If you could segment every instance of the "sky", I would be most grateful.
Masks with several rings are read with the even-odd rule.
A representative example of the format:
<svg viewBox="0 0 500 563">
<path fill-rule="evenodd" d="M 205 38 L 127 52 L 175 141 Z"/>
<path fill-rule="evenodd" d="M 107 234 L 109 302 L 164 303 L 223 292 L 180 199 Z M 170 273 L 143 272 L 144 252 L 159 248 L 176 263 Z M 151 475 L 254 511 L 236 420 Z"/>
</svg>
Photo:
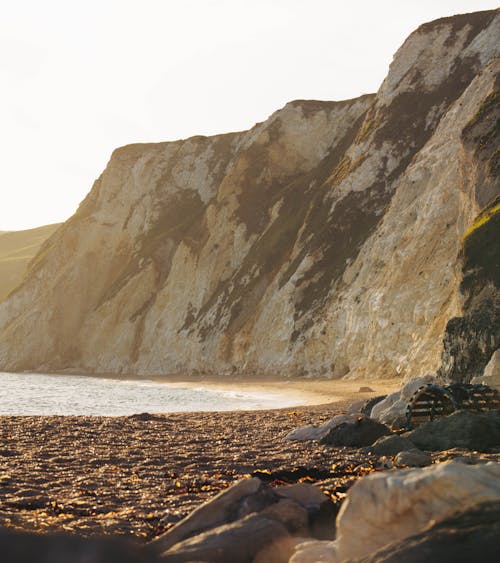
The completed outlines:
<svg viewBox="0 0 500 563">
<path fill-rule="evenodd" d="M 414 29 L 426 21 L 453 14 L 496 8 L 496 1 L 478 0 L 201 0 L 20 0 L 13 2 L 1 1 L 0 24 L 0 138 L 1 169 L 0 200 L 0 231 L 26 229 L 69 219 L 104 168 L 114 148 L 130 143 L 174 140 L 200 134 L 207 135 L 248 129 L 293 99 L 342 100 L 378 90 L 396 50 Z"/>
</svg>

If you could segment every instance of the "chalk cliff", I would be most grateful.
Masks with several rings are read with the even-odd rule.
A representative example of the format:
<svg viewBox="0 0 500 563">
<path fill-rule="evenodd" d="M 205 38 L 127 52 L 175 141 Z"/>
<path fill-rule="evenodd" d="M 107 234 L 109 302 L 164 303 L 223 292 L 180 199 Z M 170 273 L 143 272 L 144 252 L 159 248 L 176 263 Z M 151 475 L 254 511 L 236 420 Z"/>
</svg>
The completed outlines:
<svg viewBox="0 0 500 563">
<path fill-rule="evenodd" d="M 462 313 L 460 253 L 464 234 L 481 209 L 498 193 L 498 151 L 485 160 L 480 137 L 463 134 L 498 89 L 500 13 L 492 11 L 445 18 L 422 26 L 411 35 L 395 55 L 387 77 L 376 94 L 341 102 L 293 101 L 249 131 L 156 144 L 131 145 L 115 150 L 107 167 L 77 211 L 42 247 L 22 285 L 0 306 L 0 368 L 4 370 L 75 368 L 83 372 L 132 373 L 225 373 L 383 377 L 416 375 L 439 368 L 447 322 Z M 498 96 L 492 111 L 498 115 Z"/>
</svg>

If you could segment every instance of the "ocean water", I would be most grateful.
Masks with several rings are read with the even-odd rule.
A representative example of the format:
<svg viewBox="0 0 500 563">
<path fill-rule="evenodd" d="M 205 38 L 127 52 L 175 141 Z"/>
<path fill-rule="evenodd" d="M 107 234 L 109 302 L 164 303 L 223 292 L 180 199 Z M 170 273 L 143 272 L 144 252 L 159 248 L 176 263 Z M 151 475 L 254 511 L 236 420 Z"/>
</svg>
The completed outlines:
<svg viewBox="0 0 500 563">
<path fill-rule="evenodd" d="M 219 389 L 176 385 L 144 379 L 116 379 L 74 375 L 28 374 L 0 373 L 0 415 L 85 415 L 120 416 L 146 412 L 153 413 L 207 411 L 253 410 L 294 406 L 298 404 L 298 398 L 281 393 Z"/>
</svg>

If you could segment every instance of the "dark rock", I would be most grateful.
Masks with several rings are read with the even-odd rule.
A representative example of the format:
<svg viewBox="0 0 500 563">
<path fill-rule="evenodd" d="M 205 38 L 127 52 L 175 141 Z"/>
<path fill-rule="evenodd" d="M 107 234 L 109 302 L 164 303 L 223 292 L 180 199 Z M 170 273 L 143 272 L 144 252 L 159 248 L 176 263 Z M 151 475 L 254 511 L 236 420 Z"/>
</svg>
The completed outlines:
<svg viewBox="0 0 500 563">
<path fill-rule="evenodd" d="M 379 396 L 373 397 L 367 400 L 365 404 L 361 409 L 361 413 L 365 414 L 366 416 L 370 416 L 371 412 L 371 411 L 375 405 L 379 403 L 387 397 L 387 395 L 381 395 Z"/>
<path fill-rule="evenodd" d="M 38 534 L 15 531 L 8 529 L 0 529 L 1 561 L 8 563 L 110 563 L 153 563 L 160 561 L 152 549 L 118 538 L 81 538 L 74 535 L 64 534 Z"/>
<path fill-rule="evenodd" d="M 369 446 L 382 436 L 390 434 L 390 429 L 385 425 L 366 417 L 360 416 L 357 420 L 351 423 L 343 423 L 330 430 L 320 441 L 321 444 L 337 446 L 358 447 Z"/>
<path fill-rule="evenodd" d="M 340 503 L 335 504 L 331 500 L 327 500 L 316 509 L 309 514 L 309 530 L 312 537 L 319 540 L 331 540 L 335 539 L 336 525 L 335 525 L 337 516 L 340 508 Z"/>
<path fill-rule="evenodd" d="M 455 563 L 469 563 L 477 561 L 483 563 L 497 563 L 500 547 L 500 501 L 483 503 L 463 509 L 440 521 L 421 533 L 404 539 L 380 550 L 375 554 L 357 561 L 361 563 L 441 563 L 451 561 Z"/>
<path fill-rule="evenodd" d="M 358 391 L 358 392 L 362 393 L 367 392 L 373 392 L 375 391 L 371 388 L 367 386 L 361 386 Z"/>
<path fill-rule="evenodd" d="M 462 448 L 479 451 L 487 451 L 492 448 L 500 445 L 500 417 L 496 412 L 474 413 L 467 411 L 457 411 L 451 415 L 426 423 L 411 431 L 402 435 L 408 439 L 420 449 L 432 451 L 441 450 L 448 450 L 454 448 Z"/>
<path fill-rule="evenodd" d="M 260 560 L 275 563 L 287 562 L 293 552 L 293 541 L 285 526 L 273 518 L 264 516 L 260 514 L 253 514 L 233 523 L 221 526 L 181 542 L 162 554 L 161 561 L 168 563 L 180 563 L 196 561 L 224 563 L 252 563 L 260 552 L 267 552 L 266 558 L 260 554 Z"/>
<path fill-rule="evenodd" d="M 162 421 L 166 419 L 162 416 L 156 415 L 149 413 L 145 412 L 145 413 L 134 414 L 127 417 L 131 420 L 144 421 Z"/>
<path fill-rule="evenodd" d="M 500 251 L 500 213 L 499 209 L 500 195 L 496 196 L 480 213 L 464 237 L 461 255 L 463 278 L 460 289 L 464 297 L 463 313 L 461 317 L 452 318 L 447 324 L 443 342 L 442 364 L 439 371 L 440 375 L 453 381 L 470 382 L 472 378 L 481 376 L 494 351 L 500 347 L 500 262 L 498 258 Z M 496 105 L 497 118 L 485 113 L 484 118 L 489 124 L 498 122 L 498 101 Z M 498 125 L 496 125 L 496 134 L 498 137 Z M 499 146 L 497 141 L 492 147 Z"/>
<path fill-rule="evenodd" d="M 403 451 L 410 450 L 415 447 L 415 444 L 410 440 L 397 434 L 393 434 L 388 436 L 384 436 L 380 438 L 372 445 L 363 449 L 368 453 L 371 453 L 382 456 L 393 456 Z"/>
</svg>

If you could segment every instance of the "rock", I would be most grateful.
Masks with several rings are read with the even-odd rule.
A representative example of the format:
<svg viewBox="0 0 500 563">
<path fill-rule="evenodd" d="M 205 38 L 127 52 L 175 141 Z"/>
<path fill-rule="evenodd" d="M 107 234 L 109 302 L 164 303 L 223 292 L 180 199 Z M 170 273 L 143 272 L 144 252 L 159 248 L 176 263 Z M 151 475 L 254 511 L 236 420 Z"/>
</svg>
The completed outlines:
<svg viewBox="0 0 500 563">
<path fill-rule="evenodd" d="M 361 386 L 358 391 L 358 392 L 363 393 L 370 392 L 374 392 L 374 390 L 368 386 Z"/>
<path fill-rule="evenodd" d="M 437 378 L 429 374 L 428 375 L 417 377 L 408 381 L 402 388 L 400 392 L 400 399 L 407 403 L 418 389 L 426 385 L 431 384 L 437 384 Z"/>
<path fill-rule="evenodd" d="M 299 483 L 292 485 L 278 488 L 274 490 L 279 497 L 290 499 L 298 503 L 306 509 L 317 509 L 322 504 L 329 499 L 317 486 L 307 483 Z"/>
<path fill-rule="evenodd" d="M 159 561 L 154 550 L 120 538 L 84 538 L 68 534 L 39 534 L 16 531 L 9 529 L 0 529 L 1 560 L 5 562 L 21 563 L 155 563 Z"/>
<path fill-rule="evenodd" d="M 276 551 L 281 554 L 279 559 L 274 559 L 275 563 L 287 562 L 292 553 L 294 543 L 285 526 L 273 518 L 268 518 L 258 514 L 252 514 L 242 519 L 232 523 L 217 527 L 176 544 L 170 549 L 162 553 L 161 560 L 165 563 L 184 563 L 198 561 L 224 563 L 251 563 L 260 552 L 275 553 L 271 546 L 278 544 Z M 259 559 L 263 561 L 263 554 Z"/>
<path fill-rule="evenodd" d="M 380 395 L 382 396 L 373 397 L 369 399 L 365 399 L 357 401 L 351 404 L 347 412 L 353 414 L 361 413 L 367 416 L 371 415 L 372 408 L 377 404 L 386 398 L 386 395 Z"/>
<path fill-rule="evenodd" d="M 371 446 L 364 448 L 364 451 L 367 452 L 382 456 L 394 456 L 400 452 L 414 448 L 416 446 L 409 439 L 393 433 L 392 435 L 384 436 L 380 438 Z"/>
<path fill-rule="evenodd" d="M 399 399 L 390 407 L 386 410 L 380 413 L 377 419 L 380 422 L 386 425 L 393 430 L 398 430 L 402 429 L 406 426 L 407 420 L 407 402 Z"/>
<path fill-rule="evenodd" d="M 309 526 L 308 535 L 318 539 L 333 539 L 335 531 L 335 521 L 338 511 L 338 506 L 331 501 L 317 486 L 306 483 L 300 483 L 275 489 L 278 496 L 293 500 L 307 510 Z"/>
<path fill-rule="evenodd" d="M 470 506 L 453 513 L 436 523 L 432 524 L 421 533 L 407 537 L 403 540 L 385 547 L 374 554 L 357 561 L 359 563 L 442 563 L 450 560 L 456 563 L 468 563 L 476 561 L 483 563 L 494 563 L 498 562 L 500 530 L 500 502 L 494 501 Z"/>
<path fill-rule="evenodd" d="M 483 375 L 476 377 L 471 380 L 471 383 L 476 384 L 482 384 L 487 385 L 495 389 L 500 391 L 500 348 L 494 352 L 489 362 L 486 366 Z"/>
<path fill-rule="evenodd" d="M 211 500 L 196 509 L 186 517 L 152 542 L 159 550 L 164 551 L 190 537 L 198 535 L 206 531 L 235 521 L 251 513 L 259 511 L 277 501 L 277 496 L 270 488 L 257 478 L 241 480 L 228 489 L 220 493 Z"/>
<path fill-rule="evenodd" d="M 389 395 L 384 399 L 376 404 L 371 410 L 370 417 L 376 420 L 378 420 L 381 413 L 389 409 L 394 403 L 400 399 L 400 391 L 393 393 Z"/>
<path fill-rule="evenodd" d="M 395 467 L 424 467 L 430 465 L 432 462 L 432 458 L 430 454 L 415 448 L 400 452 L 395 456 L 394 463 Z"/>
<path fill-rule="evenodd" d="M 288 562 L 290 563 L 337 563 L 335 542 L 329 541 L 306 541 L 300 543 L 295 546 L 295 552 Z"/>
<path fill-rule="evenodd" d="M 426 423 L 411 431 L 405 433 L 402 437 L 409 438 L 419 449 L 432 451 L 441 450 L 448 450 L 454 448 L 464 448 L 479 451 L 485 451 L 500 445 L 500 416 L 494 412 L 484 413 L 474 413 L 467 411 L 458 411 L 448 416 Z"/>
<path fill-rule="evenodd" d="M 443 340 L 442 364 L 438 373 L 454 381 L 461 382 L 468 382 L 474 378 L 482 376 L 494 352 L 500 348 L 500 262 L 497 258 L 500 254 L 500 198 L 497 178 L 495 191 L 482 203 L 480 212 L 476 217 L 469 220 L 469 226 L 462 239 L 460 246 L 462 278 L 460 288 L 462 305 L 459 316 L 455 316 L 448 321 Z M 478 139 L 493 132 L 491 125 L 498 117 L 498 102 L 490 103 L 494 97 L 493 91 L 486 102 L 482 105 L 481 110 L 463 131 L 463 146 L 474 145 Z M 476 151 L 484 162 L 493 159 L 499 141 L 481 142 Z"/>
<path fill-rule="evenodd" d="M 151 421 L 162 421 L 166 419 L 162 416 L 160 415 L 155 415 L 150 413 L 144 412 L 146 413 L 142 413 L 134 414 L 127 417 L 131 420 L 146 421 L 144 422 Z"/>
<path fill-rule="evenodd" d="M 364 557 L 391 543 L 414 534 L 425 528 L 430 521 L 440 519 L 452 510 L 462 508 L 471 503 L 500 500 L 500 464 L 490 463 L 478 466 L 469 466 L 451 461 L 421 469 L 409 469 L 371 475 L 357 481 L 350 490 L 337 518 L 337 537 L 335 543 L 340 561 Z"/>
<path fill-rule="evenodd" d="M 285 498 L 266 508 L 258 514 L 262 517 L 277 521 L 282 524 L 290 533 L 294 535 L 307 537 L 309 535 L 308 524 L 308 511 L 298 503 L 290 499 Z"/>
<path fill-rule="evenodd" d="M 371 445 L 379 438 L 390 433 L 390 431 L 388 427 L 378 422 L 363 416 L 359 416 L 354 422 L 343 423 L 331 429 L 320 441 L 320 443 L 335 446 L 361 447 Z"/>
<path fill-rule="evenodd" d="M 364 399 L 356 401 L 350 405 L 347 411 L 348 414 L 358 414 L 362 412 L 362 408 L 366 405 L 367 401 L 368 400 Z"/>
<path fill-rule="evenodd" d="M 361 413 L 369 417 L 371 417 L 371 412 L 374 406 L 381 402 L 383 400 L 388 396 L 386 395 L 381 395 L 379 396 L 373 397 L 365 401 L 365 403 L 362 407 L 361 409 Z"/>
<path fill-rule="evenodd" d="M 492 355 L 490 360 L 486 366 L 484 372 L 484 377 L 500 378 L 500 349 L 497 349 Z"/>
<path fill-rule="evenodd" d="M 294 441 L 300 441 L 319 440 L 329 432 L 333 428 L 343 423 L 355 421 L 358 415 L 356 414 L 341 414 L 336 416 L 317 427 L 312 425 L 296 429 L 287 434 L 284 439 Z"/>
</svg>

